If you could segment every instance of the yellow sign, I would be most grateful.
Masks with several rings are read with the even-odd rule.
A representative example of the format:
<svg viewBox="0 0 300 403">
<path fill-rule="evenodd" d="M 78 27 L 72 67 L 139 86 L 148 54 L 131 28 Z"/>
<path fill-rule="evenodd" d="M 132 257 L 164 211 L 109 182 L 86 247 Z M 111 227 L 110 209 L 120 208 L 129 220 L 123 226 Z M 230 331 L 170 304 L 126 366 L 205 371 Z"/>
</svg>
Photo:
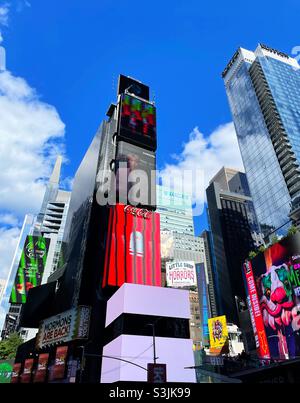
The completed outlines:
<svg viewBox="0 0 300 403">
<path fill-rule="evenodd" d="M 223 316 L 214 318 L 208 320 L 209 333 L 210 337 L 210 348 L 215 352 L 221 352 L 223 348 L 228 342 L 228 333 L 226 316 Z"/>
</svg>

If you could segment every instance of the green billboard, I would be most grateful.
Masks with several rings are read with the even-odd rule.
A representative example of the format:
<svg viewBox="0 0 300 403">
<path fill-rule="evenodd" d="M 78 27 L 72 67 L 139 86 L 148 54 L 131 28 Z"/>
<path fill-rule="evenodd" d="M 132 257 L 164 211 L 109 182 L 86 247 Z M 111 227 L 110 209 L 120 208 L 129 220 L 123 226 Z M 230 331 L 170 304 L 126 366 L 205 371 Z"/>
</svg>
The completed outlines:
<svg viewBox="0 0 300 403">
<path fill-rule="evenodd" d="M 13 361 L 7 360 L 5 361 L 0 361 L 0 384 L 6 383 L 10 383 L 13 369 Z"/>
<path fill-rule="evenodd" d="M 20 260 L 14 284 L 12 290 L 10 301 L 11 303 L 20 304 L 25 304 L 27 300 L 27 296 L 30 289 L 41 285 L 43 275 L 46 264 L 50 240 L 43 237 L 31 236 L 27 236 Z"/>
</svg>

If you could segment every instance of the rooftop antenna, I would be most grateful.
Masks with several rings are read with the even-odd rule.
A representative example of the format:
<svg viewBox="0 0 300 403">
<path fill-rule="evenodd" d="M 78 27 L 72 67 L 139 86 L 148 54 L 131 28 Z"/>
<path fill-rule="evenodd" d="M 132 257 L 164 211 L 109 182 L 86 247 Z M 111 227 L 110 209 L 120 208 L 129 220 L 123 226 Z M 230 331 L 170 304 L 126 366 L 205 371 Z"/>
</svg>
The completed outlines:
<svg viewBox="0 0 300 403">
<path fill-rule="evenodd" d="M 155 91 L 152 91 L 153 96 L 152 94 L 153 103 L 157 102 L 156 101 L 156 95 Z"/>
<path fill-rule="evenodd" d="M 115 75 L 113 75 L 112 78 L 112 88 L 113 92 L 116 91 L 116 80 L 117 82 Z"/>
</svg>

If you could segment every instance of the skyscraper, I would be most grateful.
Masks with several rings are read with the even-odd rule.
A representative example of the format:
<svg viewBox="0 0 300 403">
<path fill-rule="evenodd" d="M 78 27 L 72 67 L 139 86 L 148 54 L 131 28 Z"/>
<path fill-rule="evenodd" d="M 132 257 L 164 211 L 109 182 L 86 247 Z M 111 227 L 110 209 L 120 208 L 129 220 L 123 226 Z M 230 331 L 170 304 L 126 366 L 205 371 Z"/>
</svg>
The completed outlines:
<svg viewBox="0 0 300 403">
<path fill-rule="evenodd" d="M 237 133 L 240 148 L 254 205 L 261 228 L 265 236 L 271 236 L 274 232 L 284 235 L 291 222 L 291 218 L 298 221 L 291 210 L 293 204 L 297 210 L 300 190 L 300 66 L 296 60 L 281 52 L 260 44 L 254 53 L 241 48 L 237 50 L 222 74 Z"/>
<path fill-rule="evenodd" d="M 229 321 L 236 323 L 238 319 L 236 308 L 235 297 L 246 298 L 242 273 L 242 266 L 250 251 L 259 246 L 260 232 L 251 197 L 250 196 L 245 174 L 237 171 L 230 170 L 230 175 L 228 175 L 228 169 L 224 168 L 212 179 L 206 192 L 207 196 L 209 222 L 211 235 L 211 245 L 213 272 L 213 280 L 217 309 L 219 315 L 226 315 Z"/>
<path fill-rule="evenodd" d="M 63 382 L 98 383 L 111 369 L 110 357 L 101 358 L 102 349 L 121 362 L 125 361 L 133 366 L 143 364 L 145 352 L 144 343 L 151 343 L 155 331 L 158 353 L 160 346 L 159 336 L 167 336 L 179 351 L 183 344 L 189 360 L 181 362 L 182 372 L 175 370 L 170 379 L 177 380 L 185 378 L 184 367 L 194 364 L 191 340 L 189 336 L 189 308 L 188 294 L 161 287 L 160 218 L 156 211 L 156 182 L 152 183 L 152 172 L 156 167 L 156 111 L 154 103 L 149 100 L 149 87 L 129 77 L 120 76 L 116 105 L 112 104 L 107 113 L 108 119 L 102 123 L 85 155 L 75 176 L 68 214 L 66 221 L 59 268 L 50 276 L 48 283 L 29 291 L 27 301 L 21 315 L 22 326 L 32 328 L 40 327 L 36 337 L 19 347 L 16 359 L 16 363 L 27 362 L 30 356 L 37 355 L 48 364 L 49 372 L 48 381 Z M 146 370 L 136 376 L 130 371 L 119 371 L 114 361 L 116 380 L 147 380 Z M 52 219 L 53 203 L 43 203 L 43 218 L 39 220 L 41 227 L 53 228 L 48 218 Z M 173 295 L 174 301 L 184 301 L 185 311 L 181 313 L 177 304 L 171 303 L 168 311 L 164 310 L 166 304 L 161 302 L 161 294 L 168 296 Z M 162 317 L 172 320 L 172 328 L 160 330 L 155 323 Z M 107 322 L 110 309 L 119 313 L 111 315 L 111 324 Z M 126 360 L 131 354 L 132 347 L 136 353 L 135 359 Z M 116 301 L 116 295 L 121 296 L 122 304 Z M 80 361 L 81 371 L 75 371 Z M 153 299 L 157 302 L 157 309 L 154 309 Z M 131 300 L 134 306 L 127 311 Z M 137 342 L 136 335 L 142 343 Z"/>
<path fill-rule="evenodd" d="M 161 232 L 162 270 L 162 284 L 166 285 L 166 268 L 167 262 L 192 262 L 196 264 L 197 272 L 206 279 L 204 240 L 200 237 L 195 237 L 192 204 L 191 196 L 159 184 L 156 192 L 157 196 L 157 210 L 160 214 Z M 191 314 L 190 327 L 191 337 L 194 343 L 194 349 L 200 349 L 203 345 L 203 333 L 202 328 L 203 322 L 201 314 L 204 299 L 199 297 L 197 286 L 199 286 L 198 281 L 196 286 L 190 288 L 190 304 Z M 202 288 L 202 281 L 199 287 Z"/>
<path fill-rule="evenodd" d="M 206 230 L 201 235 L 202 240 L 203 238 L 205 254 L 205 259 L 207 271 L 208 283 L 207 287 L 208 289 L 208 299 L 209 315 L 210 317 L 214 317 L 218 316 L 216 301 L 214 282 L 213 263 L 213 259 L 211 239 L 211 232 Z"/>
<path fill-rule="evenodd" d="M 5 288 L 6 284 L 6 280 L 2 279 L 0 279 L 0 301 L 1 301 Z"/>
<path fill-rule="evenodd" d="M 40 241 L 45 241 L 45 254 L 39 264 L 41 265 L 35 286 L 47 283 L 49 276 L 55 272 L 58 265 L 67 213 L 69 205 L 70 193 L 59 189 L 59 185 L 62 161 L 62 157 L 58 156 L 52 174 L 46 187 L 45 193 L 40 211 L 37 216 L 27 216 L 25 219 L 19 242 L 7 283 L 6 296 L 2 302 L 2 308 L 8 311 L 2 333 L 2 337 L 4 338 L 14 331 L 20 331 L 24 339 L 30 338 L 35 336 L 36 330 L 20 329 L 20 317 L 23 305 L 26 301 L 27 286 L 29 283 L 20 277 L 20 272 L 24 273 L 26 278 L 28 272 L 35 270 L 30 259 L 32 253 L 41 253 L 36 246 Z M 10 297 L 11 306 L 7 305 Z M 36 258 L 35 264 L 40 259 Z"/>
</svg>

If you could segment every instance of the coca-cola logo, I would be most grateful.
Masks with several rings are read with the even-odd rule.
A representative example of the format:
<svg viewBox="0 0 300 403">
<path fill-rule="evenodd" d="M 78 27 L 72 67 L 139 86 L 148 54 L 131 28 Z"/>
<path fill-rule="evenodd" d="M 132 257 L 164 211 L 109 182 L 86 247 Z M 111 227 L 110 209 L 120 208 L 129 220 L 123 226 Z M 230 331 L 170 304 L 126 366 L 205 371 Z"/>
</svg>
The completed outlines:
<svg viewBox="0 0 300 403">
<path fill-rule="evenodd" d="M 149 219 L 151 216 L 151 212 L 145 209 L 141 209 L 131 206 L 127 206 L 124 208 L 124 212 L 128 214 L 131 214 L 135 216 L 144 218 L 145 219 Z"/>
</svg>

